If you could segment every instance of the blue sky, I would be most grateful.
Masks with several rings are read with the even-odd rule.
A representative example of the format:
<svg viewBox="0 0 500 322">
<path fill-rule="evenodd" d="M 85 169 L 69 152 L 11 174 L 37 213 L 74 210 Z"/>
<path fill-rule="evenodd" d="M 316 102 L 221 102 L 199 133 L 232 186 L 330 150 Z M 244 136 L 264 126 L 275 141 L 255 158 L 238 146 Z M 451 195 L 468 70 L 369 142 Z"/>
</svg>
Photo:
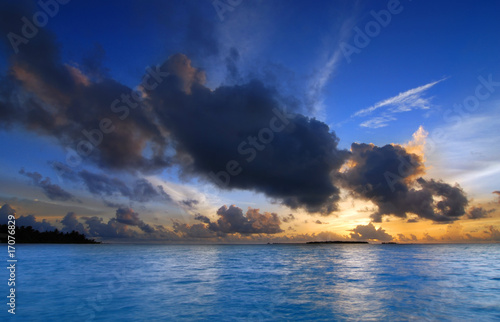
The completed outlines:
<svg viewBox="0 0 500 322">
<path fill-rule="evenodd" d="M 338 140 L 335 155 L 346 162 L 357 159 L 352 143 L 372 143 L 372 153 L 380 155 L 387 144 L 401 146 L 406 153 L 416 153 L 420 164 L 418 173 L 404 179 L 407 189 L 420 189 L 416 178 L 442 180 L 451 188 L 458 183 L 468 200 L 460 218 L 446 219 L 448 225 L 462 225 L 464 234 L 499 225 L 498 200 L 499 165 L 500 73 L 499 3 L 493 2 L 455 1 L 267 1 L 149 1 L 94 2 L 73 0 L 66 4 L 58 4 L 58 11 L 29 43 L 19 45 L 20 54 L 16 55 L 9 41 L 11 32 L 21 34 L 19 20 L 2 25 L 3 43 L 0 58 L 3 81 L 2 102 L 29 109 L 29 97 L 42 100 L 54 119 L 85 128 L 86 124 L 66 119 L 63 97 L 70 96 L 88 122 L 93 122 L 89 99 L 44 86 L 57 77 L 43 72 L 52 68 L 46 56 L 71 74 L 76 86 L 102 88 L 117 86 L 128 91 L 140 85 L 148 67 L 171 63 L 189 65 L 182 73 L 204 74 L 203 88 L 218 94 L 223 87 L 236 93 L 256 80 L 273 95 L 279 107 L 326 124 Z M 397 234 L 416 234 L 421 242 L 426 234 L 445 236 L 445 227 L 434 223 L 444 219 L 411 212 L 400 214 L 383 213 L 383 222 L 375 220 L 386 206 L 380 203 L 385 197 L 366 196 L 350 180 L 366 172 L 357 166 L 326 185 L 337 210 L 325 213 L 328 206 L 323 198 L 321 212 L 308 196 L 284 194 L 278 182 L 264 184 L 257 174 L 273 170 L 277 161 L 265 151 L 268 167 L 251 165 L 255 182 L 237 182 L 229 189 L 219 189 L 208 175 L 210 159 L 202 150 L 212 148 L 201 143 L 213 144 L 214 155 L 223 155 L 227 137 L 239 131 L 238 126 L 215 140 L 209 140 L 202 127 L 196 128 L 195 114 L 177 119 L 199 132 L 198 148 L 188 138 L 192 134 L 173 121 L 178 111 L 163 119 L 169 88 L 142 97 L 156 116 L 146 115 L 162 134 L 152 134 L 140 125 L 140 116 L 119 132 L 124 149 L 136 146 L 142 159 L 149 159 L 158 139 L 170 142 L 164 155 L 175 156 L 171 164 L 149 169 L 109 165 L 97 153 L 69 170 L 79 178 L 66 177 L 54 169 L 54 162 L 66 164 L 67 148 L 74 148 L 81 138 L 73 136 L 62 126 L 57 130 L 14 118 L 1 121 L 0 144 L 2 151 L 0 176 L 5 184 L 0 190 L 0 202 L 10 204 L 21 215 L 33 214 L 58 226 L 67 212 L 76 212 L 82 222 L 92 215 L 127 226 L 127 221 L 117 217 L 117 208 L 129 207 L 146 223 L 174 230 L 181 223 L 187 226 L 175 232 L 186 238 L 196 227 L 218 233 L 217 238 L 280 238 L 332 232 L 345 239 L 358 225 L 383 227 L 398 241 Z M 118 190 L 95 192 L 80 175 L 83 171 L 121 180 L 132 191 L 138 180 L 146 180 L 154 190 L 161 186 L 168 197 L 161 199 L 159 190 L 145 200 Z M 249 233 L 244 230 L 222 231 L 195 216 L 208 216 L 212 223 L 229 219 L 231 209 L 218 213 L 222 206 L 234 204 L 244 213 L 248 207 L 261 210 L 258 217 L 244 216 L 253 225 L 253 218 L 268 228 Z M 25 173 L 37 173 L 74 197 L 66 200 L 53 200 L 46 194 L 47 186 Z M 43 46 L 44 40 L 56 49 L 46 52 L 41 60 L 31 59 L 33 44 Z M 114 97 L 97 90 L 99 109 L 108 109 Z M 44 9 L 32 2 L 23 1 L 21 13 L 28 15 Z M 472 221 L 470 213 L 474 207 L 484 209 L 484 214 Z M 288 224 L 282 219 L 291 212 L 298 219 Z M 302 187 L 322 185 L 312 180 L 303 182 Z M 280 134 L 269 146 L 273 148 L 282 143 Z M 337 170 L 329 174 L 335 177 L 344 170 L 325 161 Z M 141 224 L 125 227 L 140 234 Z M 434 196 L 433 208 L 446 196 Z M 419 224 L 407 223 L 408 218 L 419 218 Z M 179 52 L 188 60 L 173 60 Z M 307 121 L 313 132 L 317 130 L 312 121 Z M 195 76 L 178 74 L 180 80 Z M 276 213 L 279 223 L 268 218 Z M 226 101 L 237 105 L 241 98 Z M 195 93 L 186 88 L 187 98 Z M 314 146 L 315 138 L 304 146 Z M 8 83 L 20 86 L 14 91 Z M 390 168 L 384 163 L 378 171 Z M 319 220 L 329 224 L 310 224 Z M 11 9 L 6 5 L 3 11 L 7 14 Z M 278 223 L 281 233 L 273 230 Z M 487 239 L 484 234 L 473 238 Z"/>
</svg>

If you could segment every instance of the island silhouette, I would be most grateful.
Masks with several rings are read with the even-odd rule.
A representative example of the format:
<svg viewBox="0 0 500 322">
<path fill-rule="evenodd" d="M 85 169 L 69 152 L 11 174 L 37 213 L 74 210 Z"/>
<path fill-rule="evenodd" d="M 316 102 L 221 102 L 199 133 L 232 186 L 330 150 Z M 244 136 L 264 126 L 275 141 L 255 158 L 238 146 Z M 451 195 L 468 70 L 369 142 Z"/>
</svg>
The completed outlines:
<svg viewBox="0 0 500 322">
<path fill-rule="evenodd" d="M 43 243 L 66 244 L 101 244 L 93 239 L 88 239 L 85 235 L 75 231 L 65 233 L 58 230 L 41 232 L 35 229 L 31 226 L 24 226 L 16 227 L 14 236 L 16 243 Z M 0 243 L 7 243 L 8 238 L 6 233 L 0 233 Z M 5 225 L 0 225 L 0 231 L 6 232 L 9 226 Z"/>
</svg>

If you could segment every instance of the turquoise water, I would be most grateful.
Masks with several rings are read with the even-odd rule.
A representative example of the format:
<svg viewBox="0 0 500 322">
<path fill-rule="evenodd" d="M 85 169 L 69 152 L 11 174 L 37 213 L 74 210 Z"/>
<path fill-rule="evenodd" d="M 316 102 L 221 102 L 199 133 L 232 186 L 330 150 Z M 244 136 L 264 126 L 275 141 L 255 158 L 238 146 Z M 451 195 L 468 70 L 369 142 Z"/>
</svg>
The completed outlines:
<svg viewBox="0 0 500 322">
<path fill-rule="evenodd" d="M 500 320 L 500 245 L 491 245 L 20 245 L 17 250 L 16 293 L 16 321 L 233 321 L 320 320 L 324 321 L 377 320 L 405 321 L 410 320 L 488 321 Z M 4 269 L 1 276 L 4 296 L 8 296 L 7 277 L 8 271 Z M 4 303 L 0 319 L 11 320 Z"/>
</svg>

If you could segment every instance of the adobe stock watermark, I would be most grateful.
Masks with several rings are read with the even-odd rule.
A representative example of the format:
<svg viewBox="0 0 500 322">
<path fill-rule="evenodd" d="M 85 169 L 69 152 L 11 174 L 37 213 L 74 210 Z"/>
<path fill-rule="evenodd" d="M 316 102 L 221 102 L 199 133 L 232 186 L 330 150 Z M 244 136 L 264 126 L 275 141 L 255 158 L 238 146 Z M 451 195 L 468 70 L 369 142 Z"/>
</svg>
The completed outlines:
<svg viewBox="0 0 500 322">
<path fill-rule="evenodd" d="M 370 15 L 374 18 L 366 23 L 363 29 L 356 26 L 353 29 L 355 33 L 353 40 L 353 44 L 342 42 L 340 44 L 340 48 L 344 56 L 348 63 L 352 62 L 351 56 L 354 54 L 360 54 L 362 49 L 366 48 L 370 44 L 371 40 L 379 35 L 382 29 L 387 27 L 391 23 L 393 14 L 394 15 L 400 14 L 404 9 L 399 0 L 389 0 L 387 4 L 387 9 L 383 9 L 377 12 L 373 10 L 370 11 Z"/>
<path fill-rule="evenodd" d="M 238 6 L 242 3 L 242 0 L 215 0 L 211 3 L 214 8 L 218 16 L 220 21 L 223 22 L 225 19 L 225 14 L 228 12 L 232 12 Z"/>
<path fill-rule="evenodd" d="M 38 34 L 40 28 L 45 27 L 48 23 L 50 18 L 54 18 L 59 13 L 60 5 L 64 5 L 70 2 L 70 0 L 41 0 L 36 3 L 41 9 L 33 14 L 31 20 L 24 16 L 20 19 L 23 23 L 20 33 L 9 32 L 7 36 L 12 47 L 15 53 L 19 53 L 19 46 L 23 44 L 25 45 Z"/>
<path fill-rule="evenodd" d="M 259 152 L 264 150 L 275 138 L 275 133 L 281 133 L 286 127 L 290 125 L 290 121 L 295 117 L 295 114 L 290 114 L 283 110 L 279 110 L 278 108 L 273 108 L 272 111 L 274 115 L 269 122 L 269 127 L 262 128 L 258 131 L 256 136 L 249 136 L 238 145 L 237 150 L 240 156 L 246 156 L 245 160 L 247 164 L 252 162 L 256 157 Z M 243 169 L 239 162 L 233 159 L 228 161 L 224 170 L 214 173 L 212 170 L 209 174 L 210 178 L 220 187 L 223 188 L 228 186 L 232 177 L 239 175 L 243 170 Z"/>
</svg>

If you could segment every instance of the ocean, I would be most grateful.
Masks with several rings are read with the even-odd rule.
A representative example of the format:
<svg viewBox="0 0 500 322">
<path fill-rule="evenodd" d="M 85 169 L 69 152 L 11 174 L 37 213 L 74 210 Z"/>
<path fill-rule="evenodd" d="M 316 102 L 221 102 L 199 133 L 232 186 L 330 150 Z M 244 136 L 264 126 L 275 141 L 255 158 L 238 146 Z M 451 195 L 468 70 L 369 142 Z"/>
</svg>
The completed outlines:
<svg viewBox="0 0 500 322">
<path fill-rule="evenodd" d="M 301 245 L 127 245 L 113 244 L 89 245 L 56 245 L 26 244 L 16 246 L 16 318 L 7 313 L 8 306 L 4 304 L 0 317 L 4 321 L 283 321 L 404 321 L 411 320 L 438 321 L 500 321 L 500 244 L 406 245 L 339 244 Z M 1 274 L 5 304 L 9 289 L 7 283 L 9 272 L 5 268 Z"/>
</svg>

